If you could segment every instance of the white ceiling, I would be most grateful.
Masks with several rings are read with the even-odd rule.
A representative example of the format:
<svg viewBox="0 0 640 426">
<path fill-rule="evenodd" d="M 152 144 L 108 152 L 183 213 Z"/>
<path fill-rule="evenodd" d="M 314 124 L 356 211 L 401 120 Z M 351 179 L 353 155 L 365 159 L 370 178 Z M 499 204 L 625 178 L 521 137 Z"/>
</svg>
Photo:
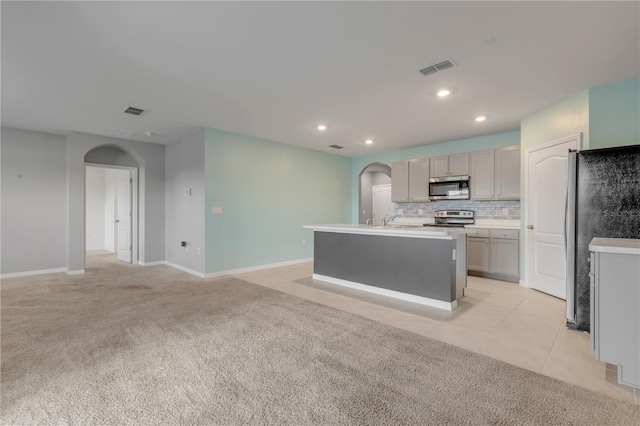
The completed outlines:
<svg viewBox="0 0 640 426">
<path fill-rule="evenodd" d="M 71 130 L 103 135 L 106 129 L 136 133 L 133 139 L 162 143 L 172 142 L 197 127 L 211 127 L 353 157 L 391 150 L 518 129 L 524 117 L 584 89 L 640 75 L 640 2 L 277 2 L 158 2 L 1 2 L 1 39 L 2 125 L 63 134 Z M 451 56 L 459 66 L 425 78 L 417 70 Z M 140 118 L 122 114 L 129 105 L 148 110 Z M 455 91 L 447 99 L 438 99 L 434 93 L 445 86 Z M 472 120 L 481 113 L 490 117 L 482 124 Z M 327 148 L 331 143 L 345 146 L 340 152 Z M 321 133 L 314 127 L 325 122 L 329 129 Z M 364 145 L 365 138 L 373 138 L 374 145 Z"/>
</svg>

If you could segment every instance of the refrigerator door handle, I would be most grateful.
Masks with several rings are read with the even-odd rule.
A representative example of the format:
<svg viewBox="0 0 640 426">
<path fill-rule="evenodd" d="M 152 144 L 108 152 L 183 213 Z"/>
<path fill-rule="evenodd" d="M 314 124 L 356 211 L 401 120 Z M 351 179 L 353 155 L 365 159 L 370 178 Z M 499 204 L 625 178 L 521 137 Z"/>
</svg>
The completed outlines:
<svg viewBox="0 0 640 426">
<path fill-rule="evenodd" d="M 576 312 L 575 297 L 575 280 L 576 248 L 575 228 L 576 226 L 576 208 L 575 204 L 576 200 L 577 176 L 577 153 L 574 151 L 570 151 L 568 157 L 568 164 L 567 187 L 565 210 L 565 230 L 564 235 L 565 241 L 566 263 L 566 277 L 567 287 L 566 292 L 567 322 L 568 326 L 575 325 Z"/>
</svg>

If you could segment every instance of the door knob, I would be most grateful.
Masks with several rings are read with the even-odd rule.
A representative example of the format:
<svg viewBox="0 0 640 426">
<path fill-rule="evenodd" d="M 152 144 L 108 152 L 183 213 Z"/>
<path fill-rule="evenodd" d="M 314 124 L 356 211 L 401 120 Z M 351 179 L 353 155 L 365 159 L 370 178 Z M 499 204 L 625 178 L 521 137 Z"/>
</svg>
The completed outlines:
<svg viewBox="0 0 640 426">
<path fill-rule="evenodd" d="M 527 225 L 527 229 L 534 229 L 534 226 L 532 225 Z"/>
</svg>

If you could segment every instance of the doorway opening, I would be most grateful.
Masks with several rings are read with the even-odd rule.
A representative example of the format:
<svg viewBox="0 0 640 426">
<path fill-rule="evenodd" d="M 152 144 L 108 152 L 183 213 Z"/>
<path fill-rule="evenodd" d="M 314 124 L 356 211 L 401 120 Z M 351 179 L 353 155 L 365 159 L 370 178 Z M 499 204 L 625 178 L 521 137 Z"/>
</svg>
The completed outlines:
<svg viewBox="0 0 640 426">
<path fill-rule="evenodd" d="M 380 224 L 385 214 L 389 215 L 393 215 L 393 205 L 391 201 L 391 193 L 390 189 L 391 179 L 391 167 L 383 163 L 371 163 L 362 170 L 359 176 L 359 199 L 358 224 L 365 224 L 367 223 L 374 224 L 376 219 Z M 377 187 L 376 203 L 374 205 L 374 187 Z M 374 206 L 377 210 L 377 214 L 374 219 Z"/>
<path fill-rule="evenodd" d="M 138 263 L 138 214 L 137 210 L 138 202 L 138 171 L 137 167 L 85 163 L 85 215 L 86 261 L 94 258 L 96 253 L 108 254 L 119 261 L 129 263 Z"/>
</svg>

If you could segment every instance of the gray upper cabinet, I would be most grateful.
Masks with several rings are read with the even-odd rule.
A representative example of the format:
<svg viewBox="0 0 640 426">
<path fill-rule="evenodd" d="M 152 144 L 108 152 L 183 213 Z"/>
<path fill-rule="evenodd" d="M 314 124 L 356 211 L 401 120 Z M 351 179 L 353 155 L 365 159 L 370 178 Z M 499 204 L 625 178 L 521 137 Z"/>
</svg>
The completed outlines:
<svg viewBox="0 0 640 426">
<path fill-rule="evenodd" d="M 520 147 L 516 146 L 495 149 L 495 199 L 520 199 Z"/>
<path fill-rule="evenodd" d="M 478 200 L 492 200 L 497 199 L 520 200 L 520 149 L 517 145 L 493 150 L 481 151 L 471 153 L 470 177 L 471 199 Z"/>
<path fill-rule="evenodd" d="M 470 180 L 470 195 L 471 199 L 480 200 L 490 200 L 494 199 L 494 150 L 489 150 L 471 153 Z"/>
<path fill-rule="evenodd" d="M 457 154 L 445 156 L 434 157 L 430 158 L 430 177 L 433 178 L 453 176 L 468 175 L 469 173 L 469 153 L 463 153 L 461 154 Z"/>
<path fill-rule="evenodd" d="M 391 164 L 391 173 L 392 195 L 392 202 L 405 202 L 409 201 L 409 161 L 399 161 Z"/>
<path fill-rule="evenodd" d="M 441 156 L 439 157 L 432 157 L 429 159 L 430 163 L 430 177 L 433 178 L 441 177 L 445 177 L 449 176 L 449 161 L 448 156 Z"/>
<path fill-rule="evenodd" d="M 462 154 L 449 155 L 449 176 L 456 176 L 469 175 L 470 170 L 469 163 L 469 153 L 462 153 Z"/>
<path fill-rule="evenodd" d="M 422 159 L 416 159 L 408 161 L 409 171 L 409 200 L 414 202 L 425 201 L 429 201 L 429 190 L 428 186 L 429 174 L 429 158 L 424 158 Z"/>
<path fill-rule="evenodd" d="M 391 164 L 392 182 L 392 202 L 428 202 L 429 158 L 395 162 Z"/>
</svg>

